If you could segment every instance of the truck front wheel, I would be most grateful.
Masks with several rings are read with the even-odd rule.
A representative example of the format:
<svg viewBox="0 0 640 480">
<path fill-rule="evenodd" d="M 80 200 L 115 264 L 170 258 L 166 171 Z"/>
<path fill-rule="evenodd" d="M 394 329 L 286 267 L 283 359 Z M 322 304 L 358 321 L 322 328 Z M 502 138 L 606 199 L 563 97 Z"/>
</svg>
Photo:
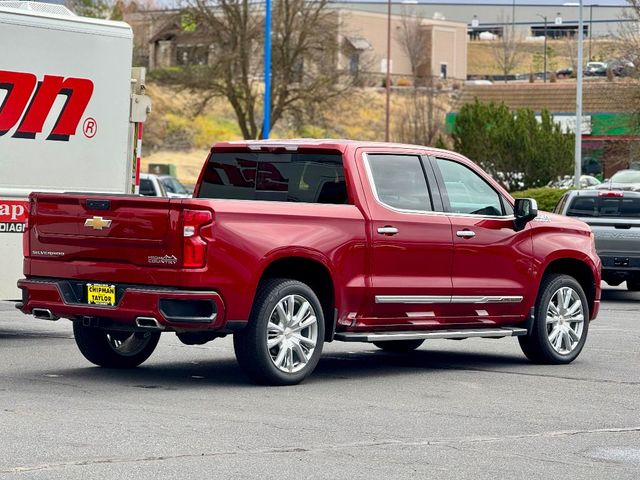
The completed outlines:
<svg viewBox="0 0 640 480">
<path fill-rule="evenodd" d="M 96 365 L 109 368 L 133 368 L 143 363 L 152 354 L 158 343 L 160 336 L 160 332 L 131 332 L 108 330 L 84 326 L 80 321 L 74 321 L 73 328 L 76 343 L 85 358 Z"/>
<path fill-rule="evenodd" d="M 324 339 L 324 319 L 321 305 L 314 291 L 307 285 L 299 281 L 284 279 L 271 279 L 260 283 L 248 325 L 245 329 L 234 334 L 234 347 L 238 363 L 251 379 L 259 383 L 271 385 L 291 385 L 299 383 L 315 369 L 321 355 Z"/>
<path fill-rule="evenodd" d="M 531 335 L 517 337 L 524 354 L 531 360 L 537 363 L 552 364 L 566 364 L 572 362 L 580 353 L 586 341 L 589 324 L 589 306 L 581 285 L 571 276 L 559 274 L 551 274 L 543 278 L 535 307 L 535 317 Z"/>
</svg>

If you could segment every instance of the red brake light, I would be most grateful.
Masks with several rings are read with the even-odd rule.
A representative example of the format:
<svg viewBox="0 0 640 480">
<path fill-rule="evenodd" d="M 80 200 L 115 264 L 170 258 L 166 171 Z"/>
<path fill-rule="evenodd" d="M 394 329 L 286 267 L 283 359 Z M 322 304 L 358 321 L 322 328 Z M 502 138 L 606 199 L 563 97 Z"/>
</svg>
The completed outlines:
<svg viewBox="0 0 640 480">
<path fill-rule="evenodd" d="M 30 250 L 29 227 L 30 219 L 32 212 L 33 203 L 33 199 L 30 198 L 26 214 L 25 225 L 24 231 L 22 235 L 22 241 L 23 257 L 30 257 Z"/>
<path fill-rule="evenodd" d="M 620 191 L 602 191 L 598 193 L 599 198 L 600 197 L 624 197 L 624 192 Z"/>
<path fill-rule="evenodd" d="M 200 235 L 201 228 L 212 221 L 212 214 L 210 211 L 198 210 L 183 210 L 183 243 L 184 247 L 183 256 L 183 268 L 203 268 L 206 262 L 207 243 Z"/>
</svg>

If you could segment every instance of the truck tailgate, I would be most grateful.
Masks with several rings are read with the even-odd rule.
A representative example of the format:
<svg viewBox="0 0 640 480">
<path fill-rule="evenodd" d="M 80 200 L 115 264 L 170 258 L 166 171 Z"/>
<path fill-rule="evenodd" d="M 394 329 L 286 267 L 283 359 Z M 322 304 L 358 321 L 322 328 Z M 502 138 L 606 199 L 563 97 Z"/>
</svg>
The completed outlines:
<svg viewBox="0 0 640 480">
<path fill-rule="evenodd" d="M 600 255 L 620 254 L 640 256 L 640 219 L 630 218 L 585 218 L 584 220 L 589 224 L 594 234 L 596 243 L 596 247 Z"/>
<path fill-rule="evenodd" d="M 44 258 L 63 262 L 82 261 L 120 263 L 149 266 L 180 266 L 182 258 L 182 239 L 178 237 L 180 217 L 180 199 L 154 198 L 122 195 L 66 194 L 33 193 L 31 197 L 31 215 L 29 219 L 29 242 L 25 255 L 32 258 Z"/>
</svg>

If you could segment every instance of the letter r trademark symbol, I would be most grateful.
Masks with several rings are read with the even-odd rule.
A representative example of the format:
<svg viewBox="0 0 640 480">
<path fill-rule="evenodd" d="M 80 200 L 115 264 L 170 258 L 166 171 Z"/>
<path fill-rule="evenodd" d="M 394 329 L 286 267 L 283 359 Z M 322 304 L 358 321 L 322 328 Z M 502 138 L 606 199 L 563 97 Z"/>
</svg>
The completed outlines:
<svg viewBox="0 0 640 480">
<path fill-rule="evenodd" d="M 83 125 L 83 131 L 84 135 L 88 138 L 93 138 L 97 132 L 97 123 L 95 119 L 91 117 L 87 117 L 84 122 Z"/>
</svg>

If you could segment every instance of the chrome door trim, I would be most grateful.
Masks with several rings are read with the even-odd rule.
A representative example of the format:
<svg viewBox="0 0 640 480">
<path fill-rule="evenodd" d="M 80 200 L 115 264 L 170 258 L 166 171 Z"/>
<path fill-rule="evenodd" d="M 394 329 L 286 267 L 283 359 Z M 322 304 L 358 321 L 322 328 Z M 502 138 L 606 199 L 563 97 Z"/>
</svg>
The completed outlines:
<svg viewBox="0 0 640 480">
<path fill-rule="evenodd" d="M 519 303 L 523 301 L 523 296 L 452 296 L 452 303 L 467 303 L 474 304 L 497 303 Z"/>
<path fill-rule="evenodd" d="M 451 296 L 442 296 L 400 295 L 377 295 L 375 298 L 375 303 L 380 304 L 421 304 L 444 303 L 451 303 Z"/>
<path fill-rule="evenodd" d="M 441 304 L 459 303 L 464 304 L 508 303 L 521 303 L 523 300 L 523 296 L 439 296 L 385 295 L 375 295 L 375 304 L 432 304 L 436 303 Z"/>
</svg>

